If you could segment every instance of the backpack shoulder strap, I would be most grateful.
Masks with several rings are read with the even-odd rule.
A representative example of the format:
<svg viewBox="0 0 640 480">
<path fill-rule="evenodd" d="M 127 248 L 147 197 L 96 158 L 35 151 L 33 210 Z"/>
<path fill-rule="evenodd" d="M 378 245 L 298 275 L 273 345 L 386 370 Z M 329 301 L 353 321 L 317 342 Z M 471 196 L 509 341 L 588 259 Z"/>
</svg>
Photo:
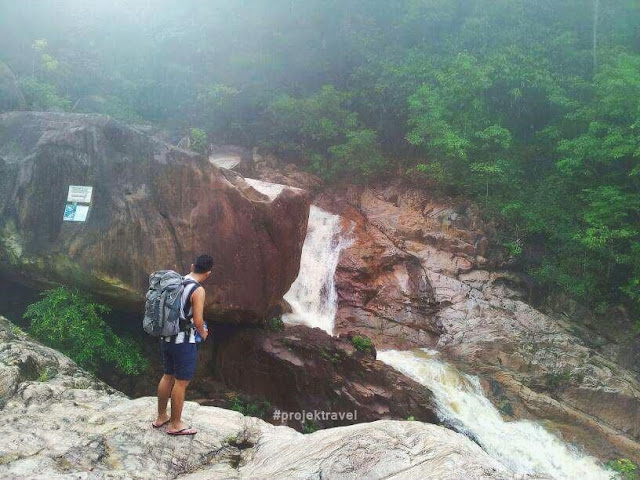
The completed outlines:
<svg viewBox="0 0 640 480">
<path fill-rule="evenodd" d="M 185 288 L 190 288 L 183 308 L 183 313 L 186 319 L 190 321 L 193 317 L 192 313 L 188 317 L 186 312 L 188 312 L 191 308 L 191 299 L 193 294 L 201 285 L 196 281 L 192 279 L 184 279 L 183 284 Z"/>
</svg>

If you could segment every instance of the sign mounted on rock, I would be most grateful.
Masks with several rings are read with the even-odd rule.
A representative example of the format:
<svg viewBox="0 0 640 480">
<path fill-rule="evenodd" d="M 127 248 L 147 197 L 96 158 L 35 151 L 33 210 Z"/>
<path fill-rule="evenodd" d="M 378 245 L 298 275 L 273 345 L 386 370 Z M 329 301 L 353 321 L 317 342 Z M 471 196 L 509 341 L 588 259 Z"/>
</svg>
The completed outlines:
<svg viewBox="0 0 640 480">
<path fill-rule="evenodd" d="M 63 215 L 63 221 L 82 222 L 86 221 L 89 211 L 89 205 L 78 205 L 78 203 L 83 203 L 87 204 L 91 203 L 93 188 L 92 186 L 80 186 L 70 185 L 69 187 L 67 199 Z"/>
<path fill-rule="evenodd" d="M 91 203 L 92 194 L 93 188 L 92 186 L 80 186 L 70 185 L 68 192 L 67 202 L 84 203 Z"/>
<path fill-rule="evenodd" d="M 82 222 L 86 221 L 89 209 L 89 206 L 85 205 L 67 204 L 65 207 L 63 218 L 64 221 L 69 221 Z"/>
</svg>

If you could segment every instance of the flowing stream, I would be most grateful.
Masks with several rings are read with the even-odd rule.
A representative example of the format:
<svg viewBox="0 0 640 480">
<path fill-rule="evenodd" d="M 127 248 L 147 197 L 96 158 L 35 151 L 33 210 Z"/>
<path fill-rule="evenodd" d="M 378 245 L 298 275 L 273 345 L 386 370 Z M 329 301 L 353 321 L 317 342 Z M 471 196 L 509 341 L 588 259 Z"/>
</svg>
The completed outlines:
<svg viewBox="0 0 640 480">
<path fill-rule="evenodd" d="M 312 204 L 310 210 L 307 232 L 301 255 L 299 274 L 283 298 L 292 306 L 292 312 L 283 316 L 283 321 L 290 324 L 301 324 L 313 328 L 319 328 L 333 336 L 334 322 L 338 301 L 334 278 L 341 250 L 351 242 L 341 234 L 341 217 L 329 213 Z M 274 200 L 286 186 L 253 179 L 245 179 L 253 188 L 268 196 L 270 200 Z"/>
<path fill-rule="evenodd" d="M 577 479 L 586 480 L 611 478 L 611 473 L 600 467 L 597 460 L 569 447 L 562 439 L 549 432 L 538 423 L 524 420 L 509 422 L 504 421 L 498 411 L 485 395 L 477 377 L 464 374 L 451 365 L 439 359 L 437 351 L 422 349 L 411 351 L 399 351 L 393 350 L 378 352 L 378 359 L 425 386 L 433 392 L 437 407 L 437 413 L 442 421 L 477 441 L 487 453 L 517 474 L 540 474 L 559 479 Z"/>
<path fill-rule="evenodd" d="M 334 277 L 341 250 L 348 245 L 348 241 L 341 234 L 341 220 L 339 216 L 329 213 L 312 204 L 310 211 L 307 234 L 303 246 L 299 274 L 284 298 L 292 306 L 292 313 L 283 316 L 283 320 L 288 323 L 302 324 L 307 326 L 321 328 L 332 336 L 338 299 L 334 281 Z"/>
</svg>

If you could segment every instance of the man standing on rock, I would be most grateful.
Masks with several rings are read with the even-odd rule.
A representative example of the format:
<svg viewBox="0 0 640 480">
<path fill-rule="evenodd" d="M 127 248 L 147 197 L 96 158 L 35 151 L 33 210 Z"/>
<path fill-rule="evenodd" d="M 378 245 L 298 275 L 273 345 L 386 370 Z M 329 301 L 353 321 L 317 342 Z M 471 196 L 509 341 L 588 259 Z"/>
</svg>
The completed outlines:
<svg viewBox="0 0 640 480">
<path fill-rule="evenodd" d="M 172 337 L 161 337 L 161 348 L 163 363 L 163 375 L 158 386 L 158 415 L 152 426 L 156 429 L 168 424 L 167 434 L 172 435 L 195 435 L 197 430 L 183 423 L 181 419 L 186 389 L 195 372 L 197 356 L 196 337 L 196 331 L 201 337 L 204 342 L 209 334 L 204 323 L 203 313 L 205 300 L 205 291 L 201 284 L 210 277 L 213 264 L 213 260 L 211 256 L 204 254 L 196 257 L 189 274 L 185 276 L 186 283 L 182 296 L 180 318 L 190 324 L 189 328 Z M 167 415 L 167 405 L 171 397 L 171 415 Z"/>
</svg>

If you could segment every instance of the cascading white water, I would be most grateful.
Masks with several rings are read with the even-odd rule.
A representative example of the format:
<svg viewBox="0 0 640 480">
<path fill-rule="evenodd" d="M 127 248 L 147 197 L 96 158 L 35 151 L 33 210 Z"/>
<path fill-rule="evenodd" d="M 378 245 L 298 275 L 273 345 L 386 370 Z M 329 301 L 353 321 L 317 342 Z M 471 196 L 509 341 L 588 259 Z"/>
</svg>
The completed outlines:
<svg viewBox="0 0 640 480">
<path fill-rule="evenodd" d="M 301 324 L 314 328 L 320 328 L 333 335 L 334 320 L 337 309 L 337 293 L 335 288 L 334 277 L 341 250 L 351 243 L 341 233 L 341 220 L 339 216 L 331 214 L 312 204 L 308 221 L 307 233 L 303 246 L 298 276 L 284 297 L 292 308 L 292 312 L 283 316 L 283 321 L 292 324 Z M 253 179 L 246 179 L 247 183 L 255 189 L 268 196 L 270 200 L 274 200 L 286 186 Z"/>
<path fill-rule="evenodd" d="M 245 181 L 252 187 L 256 190 L 265 195 L 271 200 L 274 200 L 287 186 L 285 185 L 267 182 L 255 179 L 245 178 Z"/>
<path fill-rule="evenodd" d="M 292 307 L 292 313 L 283 316 L 283 320 L 287 323 L 302 324 L 312 327 L 320 328 L 333 335 L 334 320 L 337 309 L 337 296 L 334 280 L 334 276 L 341 250 L 348 245 L 348 241 L 341 234 L 341 220 L 339 216 L 329 213 L 312 204 L 310 211 L 307 233 L 302 250 L 300 268 L 298 276 L 284 297 Z"/>
<path fill-rule="evenodd" d="M 433 393 L 437 406 L 437 413 L 441 420 L 461 432 L 473 437 L 487 453 L 517 474 L 543 474 L 559 479 L 577 479 L 586 480 L 611 478 L 611 473 L 599 466 L 597 460 L 567 446 L 562 440 L 534 422 L 523 420 L 505 423 L 498 411 L 484 394 L 477 377 L 470 376 L 462 373 L 449 364 L 438 359 L 435 351 L 423 349 L 411 351 L 399 351 L 393 350 L 378 352 L 378 359 L 430 389 Z"/>
</svg>

